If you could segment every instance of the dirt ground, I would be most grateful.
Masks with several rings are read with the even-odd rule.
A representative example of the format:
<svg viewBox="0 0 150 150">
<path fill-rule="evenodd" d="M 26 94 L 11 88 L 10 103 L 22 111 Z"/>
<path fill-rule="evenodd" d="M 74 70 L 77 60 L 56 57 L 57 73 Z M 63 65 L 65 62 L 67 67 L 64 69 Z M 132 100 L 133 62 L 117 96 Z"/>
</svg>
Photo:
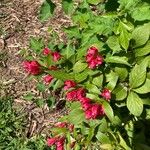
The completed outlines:
<svg viewBox="0 0 150 150">
<path fill-rule="evenodd" d="M 63 14 L 61 8 L 59 0 L 53 2 L 57 5 L 54 17 L 46 22 L 41 23 L 38 18 L 39 8 L 44 0 L 0 0 L 0 92 L 1 96 L 6 95 L 12 95 L 15 99 L 15 105 L 19 105 L 20 109 L 26 110 L 28 117 L 28 124 L 27 128 L 28 136 L 32 136 L 34 134 L 42 132 L 48 127 L 50 123 L 57 121 L 57 119 L 65 110 L 51 112 L 46 104 L 43 108 L 37 108 L 35 104 L 22 99 L 22 95 L 28 91 L 32 91 L 34 93 L 38 94 L 35 88 L 35 81 L 29 81 L 25 78 L 27 77 L 22 67 L 23 58 L 19 55 L 19 51 L 23 48 L 28 48 L 29 44 L 29 40 L 30 36 L 41 37 L 47 39 L 49 35 L 47 31 L 49 26 L 52 26 L 53 30 L 59 33 L 59 37 L 62 42 L 65 38 L 64 34 L 61 29 L 61 28 L 70 24 L 69 18 Z"/>
</svg>

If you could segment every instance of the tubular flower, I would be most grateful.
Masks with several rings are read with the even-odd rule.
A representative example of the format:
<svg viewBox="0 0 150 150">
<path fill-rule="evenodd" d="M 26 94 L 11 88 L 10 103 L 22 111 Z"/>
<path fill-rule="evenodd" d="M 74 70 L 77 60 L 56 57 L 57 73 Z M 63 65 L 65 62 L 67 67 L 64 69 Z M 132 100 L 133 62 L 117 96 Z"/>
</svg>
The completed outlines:
<svg viewBox="0 0 150 150">
<path fill-rule="evenodd" d="M 85 115 L 86 119 L 95 119 L 104 115 L 104 111 L 102 105 L 96 104 L 91 104 L 90 108 L 85 111 Z"/>
<path fill-rule="evenodd" d="M 99 56 L 98 49 L 96 47 L 92 47 L 88 49 L 86 57 L 86 62 L 87 62 L 90 69 L 95 69 L 95 68 L 103 63 L 103 58 L 100 54 Z"/>
<path fill-rule="evenodd" d="M 76 90 L 71 90 L 73 91 L 68 92 L 66 95 L 67 100 L 71 100 L 72 101 L 77 100 L 77 97 Z"/>
<path fill-rule="evenodd" d="M 67 80 L 63 83 L 65 84 L 64 89 L 65 90 L 67 90 L 71 88 L 76 86 L 76 83 L 74 81 L 70 80 Z"/>
<path fill-rule="evenodd" d="M 80 88 L 75 91 L 77 92 L 76 95 L 78 100 L 79 100 L 84 97 L 85 97 L 86 93 L 85 89 L 81 88 Z"/>
<path fill-rule="evenodd" d="M 66 138 L 62 137 L 58 139 L 56 143 L 56 150 L 64 150 L 64 145 L 65 139 Z"/>
<path fill-rule="evenodd" d="M 69 92 L 66 94 L 66 98 L 69 100 L 79 100 L 84 97 L 85 97 L 86 93 L 84 89 L 82 88 L 78 88 L 80 89 L 73 90 Z"/>
<path fill-rule="evenodd" d="M 48 48 L 44 48 L 43 53 L 43 55 L 47 56 L 47 55 L 51 54 L 51 50 Z"/>
<path fill-rule="evenodd" d="M 52 52 L 53 61 L 56 62 L 61 59 L 61 56 L 59 52 Z"/>
<path fill-rule="evenodd" d="M 101 94 L 101 96 L 107 100 L 108 101 L 110 101 L 111 97 L 111 91 L 110 90 L 105 88 L 105 90 L 104 88 Z"/>
<path fill-rule="evenodd" d="M 47 144 L 49 147 L 55 144 L 57 140 L 56 138 L 48 138 L 47 140 Z"/>
<path fill-rule="evenodd" d="M 40 64 L 36 61 L 24 61 L 23 64 L 24 69 L 29 73 L 33 75 L 37 75 L 41 72 L 41 68 Z"/>
<path fill-rule="evenodd" d="M 52 83 L 51 82 L 54 78 L 50 75 L 46 75 L 43 79 L 46 84 Z"/>
</svg>

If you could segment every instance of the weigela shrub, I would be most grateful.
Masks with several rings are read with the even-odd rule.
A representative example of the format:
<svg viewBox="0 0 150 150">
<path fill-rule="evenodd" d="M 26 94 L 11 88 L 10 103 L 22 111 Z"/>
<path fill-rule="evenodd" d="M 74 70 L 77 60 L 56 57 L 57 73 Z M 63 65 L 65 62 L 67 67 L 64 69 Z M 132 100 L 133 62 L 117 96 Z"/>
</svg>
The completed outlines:
<svg viewBox="0 0 150 150">
<path fill-rule="evenodd" d="M 59 126 L 55 126 L 52 130 L 54 137 L 48 138 L 47 142 L 48 146 L 56 145 L 57 150 L 70 149 L 70 148 L 81 149 L 117 149 L 142 149 L 150 146 L 147 134 L 141 134 L 146 127 L 141 127 L 141 132 L 138 133 L 136 125 L 149 118 L 150 111 L 149 107 L 150 103 L 150 43 L 149 39 L 150 33 L 150 6 L 148 1 L 136 0 L 129 1 L 123 0 L 110 1 L 88 0 L 81 1 L 76 7 L 73 1 L 62 0 L 62 6 L 64 12 L 72 18 L 73 26 L 64 29 L 68 39 L 67 43 L 55 42 L 53 35 L 49 43 L 45 45 L 42 39 L 31 38 L 30 47 L 32 56 L 27 56 L 27 60 L 23 63 L 25 69 L 29 74 L 34 75 L 41 85 L 45 84 L 45 88 L 53 91 L 60 90 L 62 98 L 66 100 L 68 109 L 71 110 L 69 114 L 60 119 L 63 123 Z M 44 16 L 52 16 L 53 11 L 44 11 L 44 7 L 48 7 L 52 10 L 55 8 L 55 4 L 47 1 L 42 4 L 40 14 L 40 18 L 43 22 L 45 20 Z M 68 130 L 68 124 L 73 124 L 72 130 Z"/>
</svg>

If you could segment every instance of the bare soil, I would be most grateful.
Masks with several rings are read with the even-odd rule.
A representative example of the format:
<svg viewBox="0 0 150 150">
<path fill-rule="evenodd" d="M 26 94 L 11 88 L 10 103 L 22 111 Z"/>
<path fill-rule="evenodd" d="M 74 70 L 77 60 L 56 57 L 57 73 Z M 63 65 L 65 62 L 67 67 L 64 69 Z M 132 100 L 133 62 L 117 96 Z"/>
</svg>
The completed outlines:
<svg viewBox="0 0 150 150">
<path fill-rule="evenodd" d="M 56 122 L 59 117 L 66 112 L 64 109 L 60 111 L 53 111 L 49 110 L 48 106 L 46 105 L 41 108 L 37 107 L 34 103 L 26 101 L 22 99 L 22 95 L 30 91 L 34 93 L 38 96 L 40 95 L 36 89 L 36 81 L 28 81 L 27 76 L 22 67 L 23 58 L 19 55 L 19 51 L 23 48 L 28 49 L 29 47 L 29 40 L 30 36 L 38 37 L 42 37 L 46 39 L 50 36 L 47 31 L 50 25 L 58 34 L 60 41 L 65 41 L 65 36 L 62 31 L 62 27 L 70 25 L 70 19 L 66 16 L 62 12 L 59 0 L 53 2 L 57 5 L 54 17 L 46 22 L 41 23 L 38 18 L 39 8 L 44 0 L 1 0 L 0 3 L 0 94 L 1 96 L 5 95 L 9 95 L 14 97 L 15 101 L 15 107 L 17 106 L 21 110 L 26 111 L 28 119 L 27 131 L 28 137 L 32 136 L 39 133 L 46 131 L 52 123 Z"/>
</svg>

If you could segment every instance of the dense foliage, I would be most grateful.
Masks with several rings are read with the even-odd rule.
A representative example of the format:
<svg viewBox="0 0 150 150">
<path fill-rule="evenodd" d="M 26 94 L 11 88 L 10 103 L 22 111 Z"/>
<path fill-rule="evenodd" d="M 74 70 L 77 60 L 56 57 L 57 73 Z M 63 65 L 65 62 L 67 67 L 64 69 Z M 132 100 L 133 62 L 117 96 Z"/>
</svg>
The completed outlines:
<svg viewBox="0 0 150 150">
<path fill-rule="evenodd" d="M 39 81 L 38 88 L 41 92 L 48 89 L 52 91 L 59 91 L 61 99 L 67 100 L 67 107 L 71 110 L 69 114 L 60 119 L 63 122 L 55 126 L 52 130 L 54 137 L 48 139 L 48 146 L 56 145 L 57 150 L 69 149 L 71 147 L 77 150 L 82 149 L 98 149 L 119 150 L 123 149 L 128 150 L 133 149 L 138 150 L 145 149 L 150 149 L 149 129 L 148 129 L 150 114 L 150 41 L 150 2 L 147 0 L 110 0 L 106 1 L 100 0 L 82 0 L 79 4 L 75 4 L 72 0 L 62 0 L 62 7 L 65 13 L 71 17 L 73 25 L 63 30 L 67 36 L 67 43 L 57 42 L 55 33 L 46 46 L 43 39 L 31 38 L 30 45 L 30 56 L 27 54 L 26 60 L 23 64 L 27 72 Z M 46 0 L 42 5 L 39 17 L 43 22 L 53 15 L 56 5 L 49 0 Z M 72 131 L 67 127 L 74 124 Z"/>
</svg>

